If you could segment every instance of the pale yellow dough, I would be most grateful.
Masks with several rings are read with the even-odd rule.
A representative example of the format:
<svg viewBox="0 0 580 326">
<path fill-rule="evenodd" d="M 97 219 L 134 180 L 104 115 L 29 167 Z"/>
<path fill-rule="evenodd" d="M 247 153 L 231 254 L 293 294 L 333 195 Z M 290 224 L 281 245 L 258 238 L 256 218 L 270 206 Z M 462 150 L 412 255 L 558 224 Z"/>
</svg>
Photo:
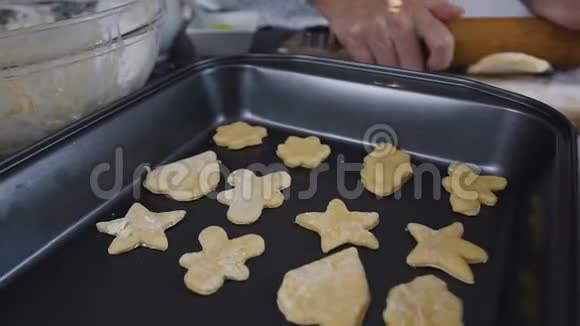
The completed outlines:
<svg viewBox="0 0 580 326">
<path fill-rule="evenodd" d="M 288 321 L 300 325 L 341 326 L 359 326 L 363 323 L 370 301 L 370 294 L 365 272 L 356 248 L 350 248 L 290 271 L 285 275 L 277 296 L 277 303 L 280 310 Z"/>
<path fill-rule="evenodd" d="M 507 179 L 495 176 L 481 176 L 464 164 L 451 164 L 448 170 L 449 176 L 444 178 L 442 184 L 446 191 L 450 193 L 450 202 L 453 211 L 468 216 L 475 216 L 480 212 L 481 204 L 488 206 L 495 206 L 499 198 L 492 192 L 503 190 L 507 187 Z"/>
<path fill-rule="evenodd" d="M 112 255 L 120 254 L 136 248 L 140 246 L 163 251 L 168 248 L 168 240 L 164 232 L 167 229 L 173 226 L 182 220 L 187 212 L 182 210 L 158 213 L 151 212 L 145 207 L 138 203 L 134 203 L 125 216 L 122 218 L 106 222 L 100 222 L 96 224 L 98 231 L 117 237 L 111 243 L 108 249 L 108 253 Z"/>
<path fill-rule="evenodd" d="M 331 151 L 330 147 L 321 143 L 319 138 L 314 136 L 303 138 L 291 136 L 282 144 L 278 145 L 276 154 L 283 161 L 285 165 L 291 168 L 300 167 L 313 169 L 317 167 L 330 155 Z"/>
<path fill-rule="evenodd" d="M 344 244 L 350 244 L 367 247 L 371 249 L 379 249 L 379 240 L 370 231 L 379 224 L 379 215 L 375 212 L 353 212 L 349 211 L 344 202 L 339 199 L 334 199 L 328 204 L 326 212 L 321 213 L 315 212 L 304 213 L 297 216 L 296 221 L 297 224 L 309 230 L 319 233 L 321 240 L 321 249 L 325 253 Z"/>
<path fill-rule="evenodd" d="M 384 197 L 391 195 L 400 189 L 402 185 L 412 178 L 413 174 L 410 155 L 403 151 L 397 149 L 391 144 L 378 144 L 374 151 L 365 157 L 363 168 L 361 171 L 361 180 L 366 189 L 377 196 Z"/>
<path fill-rule="evenodd" d="M 457 222 L 439 230 L 434 230 L 424 225 L 413 223 L 408 224 L 407 229 L 417 242 L 417 245 L 407 257 L 407 262 L 410 266 L 417 267 L 431 267 L 439 269 L 468 284 L 474 284 L 474 276 L 469 264 L 485 263 L 489 259 L 485 250 L 472 243 L 462 239 L 464 229 L 461 223 Z"/>
<path fill-rule="evenodd" d="M 203 230 L 199 235 L 198 239 L 202 247 L 202 251 L 184 254 L 179 260 L 179 264 L 188 270 L 184 277 L 184 282 L 189 289 L 194 292 L 203 295 L 209 295 L 215 293 L 224 283 L 225 279 L 240 281 L 248 280 L 250 272 L 245 263 L 249 258 L 260 256 L 265 251 L 265 244 L 264 240 L 261 236 L 254 234 L 247 235 L 229 240 L 227 234 L 221 227 L 215 226 L 210 226 Z"/>
<path fill-rule="evenodd" d="M 514 74 L 531 73 L 533 74 L 544 73 L 552 70 L 550 63 L 542 59 L 524 53 L 507 52 L 503 53 L 498 53 L 487 56 L 483 58 L 475 64 L 469 67 L 467 72 L 470 74 Z"/>
<path fill-rule="evenodd" d="M 234 188 L 218 193 L 217 200 L 221 203 L 229 206 L 227 213 L 227 217 L 232 223 L 239 224 L 250 224 L 256 222 L 261 215 L 264 208 L 275 208 L 281 206 L 285 199 L 281 191 L 291 186 L 291 176 L 285 172 L 276 172 L 260 177 L 256 176 L 252 171 L 244 169 L 234 171 L 228 178 L 227 181 Z"/>
<path fill-rule="evenodd" d="M 218 127 L 216 133 L 213 137 L 214 142 L 219 146 L 226 147 L 233 150 L 238 150 L 247 147 L 262 144 L 263 140 L 267 135 L 267 129 L 262 127 L 255 127 L 241 121 L 227 125 Z"/>
<path fill-rule="evenodd" d="M 463 306 L 462 301 L 447 289 L 447 284 L 435 276 L 429 275 L 418 277 L 409 283 L 398 285 L 390 290 L 387 299 L 387 304 L 386 309 L 383 314 L 383 318 L 387 326 L 463 326 Z"/>
<path fill-rule="evenodd" d="M 219 161 L 217 159 L 216 153 L 212 151 L 208 151 L 201 154 L 166 165 L 160 166 L 148 174 L 144 183 L 144 187 L 153 193 L 158 194 L 163 194 L 177 201 L 192 201 L 200 198 L 215 190 L 219 183 L 220 177 Z"/>
</svg>

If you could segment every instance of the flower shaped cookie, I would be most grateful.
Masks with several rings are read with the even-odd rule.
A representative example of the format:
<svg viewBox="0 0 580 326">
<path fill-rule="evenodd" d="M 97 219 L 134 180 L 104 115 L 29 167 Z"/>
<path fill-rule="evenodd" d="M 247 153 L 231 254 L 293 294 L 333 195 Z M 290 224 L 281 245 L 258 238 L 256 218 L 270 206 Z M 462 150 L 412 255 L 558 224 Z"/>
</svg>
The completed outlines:
<svg viewBox="0 0 580 326">
<path fill-rule="evenodd" d="M 228 178 L 227 182 L 235 188 L 218 193 L 217 200 L 221 203 L 229 206 L 227 217 L 230 221 L 236 224 L 250 224 L 256 222 L 261 215 L 264 208 L 275 208 L 281 206 L 285 199 L 281 191 L 291 186 L 291 176 L 285 172 L 276 172 L 260 177 L 256 176 L 252 171 L 244 169 L 234 171 Z"/>
<path fill-rule="evenodd" d="M 453 211 L 468 216 L 475 216 L 480 212 L 481 204 L 488 206 L 495 206 L 498 200 L 497 196 L 492 192 L 503 190 L 507 187 L 507 181 L 504 177 L 490 176 L 480 176 L 468 166 L 464 164 L 452 164 L 448 170 L 450 176 L 443 179 L 443 186 L 450 194 L 450 201 Z"/>
<path fill-rule="evenodd" d="M 311 212 L 301 214 L 296 217 L 296 223 L 304 228 L 320 233 L 322 251 L 326 253 L 335 248 L 348 243 L 373 249 L 379 249 L 379 240 L 369 231 L 379 224 L 379 215 L 375 212 L 353 212 L 349 211 L 343 201 L 335 199 L 328 204 L 326 212 L 320 213 Z"/>
<path fill-rule="evenodd" d="M 485 263 L 488 259 L 487 253 L 481 248 L 461 238 L 464 230 L 462 223 L 455 223 L 439 230 L 434 230 L 426 226 L 414 223 L 410 223 L 407 227 L 408 230 L 417 242 L 416 246 L 407 258 L 407 262 L 410 266 L 417 267 L 431 267 L 439 269 L 464 282 L 470 284 L 474 284 L 474 276 L 468 264 Z"/>
<path fill-rule="evenodd" d="M 245 263 L 249 258 L 257 257 L 265 251 L 265 242 L 259 235 L 251 234 L 230 240 L 224 230 L 217 226 L 211 226 L 202 231 L 198 238 L 203 251 L 184 254 L 179 260 L 179 264 L 188 270 L 184 277 L 184 281 L 187 287 L 192 291 L 202 295 L 209 295 L 215 293 L 223 284 L 225 279 L 240 281 L 249 279 L 250 272 Z"/>
<path fill-rule="evenodd" d="M 397 191 L 412 177 L 413 173 L 410 155 L 403 151 L 397 149 L 392 144 L 378 144 L 374 151 L 365 157 L 363 168 L 361 171 L 361 181 L 366 189 L 378 196 L 383 197 L 389 196 Z"/>
<path fill-rule="evenodd" d="M 114 255 L 120 254 L 136 248 L 140 246 L 163 251 L 168 248 L 168 240 L 164 231 L 181 221 L 185 217 L 186 212 L 182 210 L 159 213 L 152 212 L 139 203 L 134 203 L 125 216 L 126 217 L 106 222 L 100 222 L 95 225 L 99 231 L 116 237 L 109 246 L 108 250 L 109 254 Z"/>
<path fill-rule="evenodd" d="M 262 127 L 255 127 L 240 121 L 224 126 L 217 127 L 216 133 L 213 137 L 214 142 L 219 146 L 226 147 L 233 150 L 238 150 L 247 147 L 261 144 L 263 140 L 267 135 L 267 129 Z"/>
<path fill-rule="evenodd" d="M 387 299 L 387 307 L 383 314 L 384 321 L 388 325 L 423 326 L 463 326 L 463 306 L 462 301 L 447 289 L 447 284 L 433 275 L 418 277 L 411 282 L 399 285 L 390 290 Z"/>
<path fill-rule="evenodd" d="M 282 144 L 278 145 L 277 151 L 276 153 L 279 158 L 282 159 L 285 165 L 291 168 L 299 167 L 310 168 L 315 168 L 330 155 L 331 151 L 330 146 L 321 144 L 320 139 L 314 136 L 303 138 L 291 136 Z"/>
</svg>

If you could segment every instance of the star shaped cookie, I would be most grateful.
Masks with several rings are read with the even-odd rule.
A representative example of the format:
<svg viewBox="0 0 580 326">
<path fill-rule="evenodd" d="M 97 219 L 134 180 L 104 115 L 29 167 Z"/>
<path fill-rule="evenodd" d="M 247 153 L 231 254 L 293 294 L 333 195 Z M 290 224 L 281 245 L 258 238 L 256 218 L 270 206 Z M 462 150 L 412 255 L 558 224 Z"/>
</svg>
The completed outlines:
<svg viewBox="0 0 580 326">
<path fill-rule="evenodd" d="M 138 203 L 134 203 L 125 216 L 122 218 L 106 222 L 100 222 L 96 224 L 98 231 L 117 237 L 111 243 L 108 249 L 108 254 L 115 255 L 127 252 L 140 246 L 163 251 L 168 248 L 168 240 L 164 232 L 167 229 L 173 226 L 182 220 L 187 212 L 182 210 L 158 213 L 151 212 L 145 207 Z"/>
<path fill-rule="evenodd" d="M 219 163 L 215 152 L 208 151 L 201 154 L 169 164 L 158 167 L 149 173 L 144 182 L 144 187 L 153 193 L 158 194 L 164 194 L 177 201 L 192 201 L 198 199 L 214 190 L 218 186 L 220 179 L 220 174 Z"/>
<path fill-rule="evenodd" d="M 278 145 L 276 154 L 281 159 L 282 159 L 285 165 L 291 168 L 299 167 L 308 168 L 315 168 L 330 155 L 331 151 L 330 146 L 321 144 L 320 139 L 317 137 L 313 136 L 302 138 L 294 136 L 289 136 L 284 144 Z"/>
<path fill-rule="evenodd" d="M 409 154 L 403 151 L 399 150 L 391 144 L 378 144 L 373 152 L 366 156 L 364 160 L 363 167 L 361 171 L 361 180 L 365 188 L 372 193 L 380 197 L 385 197 L 394 193 L 400 189 L 404 183 L 411 179 L 413 172 L 411 164 L 411 158 Z"/>
<path fill-rule="evenodd" d="M 189 289 L 194 292 L 203 295 L 209 295 L 215 293 L 224 283 L 225 279 L 240 281 L 249 279 L 250 272 L 245 263 L 249 258 L 257 257 L 263 253 L 265 249 L 265 243 L 262 237 L 255 234 L 251 234 L 229 240 L 227 234 L 221 227 L 215 226 L 210 226 L 202 231 L 199 235 L 198 239 L 202 247 L 202 251 L 198 252 L 184 254 L 179 260 L 179 264 L 188 270 L 184 278 L 184 282 Z"/>
<path fill-rule="evenodd" d="M 285 172 L 276 172 L 260 177 L 256 176 L 252 171 L 244 169 L 234 171 L 226 180 L 234 188 L 220 192 L 216 198 L 221 203 L 229 206 L 227 213 L 227 217 L 233 224 L 250 224 L 256 222 L 261 215 L 264 208 L 275 208 L 281 206 L 285 199 L 281 191 L 291 186 L 291 176 Z"/>
<path fill-rule="evenodd" d="M 439 269 L 464 282 L 470 284 L 474 284 L 474 277 L 469 264 L 485 263 L 489 258 L 485 250 L 461 238 L 464 231 L 462 223 L 454 223 L 446 227 L 439 230 L 434 230 L 426 226 L 414 223 L 409 223 L 407 229 L 415 239 L 417 241 L 417 245 L 407 257 L 407 264 L 414 267 L 431 267 Z"/>
<path fill-rule="evenodd" d="M 213 137 L 214 142 L 219 146 L 228 148 L 234 150 L 238 150 L 247 147 L 262 144 L 263 138 L 267 137 L 267 129 L 262 127 L 255 127 L 241 121 L 227 125 L 218 127 L 216 133 Z"/>
<path fill-rule="evenodd" d="M 321 213 L 313 212 L 305 213 L 301 214 L 296 217 L 296 223 L 301 226 L 309 230 L 319 233 L 321 240 L 321 249 L 325 253 L 344 244 L 350 243 L 354 245 L 367 247 L 371 249 L 379 249 L 379 242 L 375 236 L 369 231 L 378 225 L 379 221 L 379 215 L 375 212 L 353 212 L 349 211 L 343 201 L 335 199 L 328 204 L 326 212 Z"/>
<path fill-rule="evenodd" d="M 465 164 L 451 164 L 448 170 L 450 177 L 445 177 L 442 182 L 443 186 L 450 194 L 450 201 L 453 211 L 468 216 L 475 216 L 480 212 L 481 204 L 488 206 L 495 206 L 499 198 L 492 192 L 503 190 L 507 187 L 507 181 L 504 177 L 490 176 L 481 176 Z"/>
</svg>

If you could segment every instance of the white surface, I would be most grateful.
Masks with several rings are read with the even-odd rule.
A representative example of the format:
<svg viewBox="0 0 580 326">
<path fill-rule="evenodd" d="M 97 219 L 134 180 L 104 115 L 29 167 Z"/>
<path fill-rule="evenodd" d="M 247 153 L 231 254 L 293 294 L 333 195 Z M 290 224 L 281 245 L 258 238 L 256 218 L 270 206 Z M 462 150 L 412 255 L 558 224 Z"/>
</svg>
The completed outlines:
<svg viewBox="0 0 580 326">
<path fill-rule="evenodd" d="M 523 3 L 519 0 L 452 0 L 457 4 L 463 6 L 465 9 L 465 17 L 527 17 L 532 15 Z"/>
<path fill-rule="evenodd" d="M 193 44 L 197 53 L 201 56 L 220 56 L 233 55 L 247 53 L 251 46 L 254 35 L 258 28 L 259 18 L 259 14 L 254 11 L 240 11 L 241 12 L 218 13 L 211 13 L 195 17 L 186 32 Z M 232 27 L 230 30 L 219 30 L 213 29 L 210 27 L 217 24 L 226 24 Z"/>
</svg>

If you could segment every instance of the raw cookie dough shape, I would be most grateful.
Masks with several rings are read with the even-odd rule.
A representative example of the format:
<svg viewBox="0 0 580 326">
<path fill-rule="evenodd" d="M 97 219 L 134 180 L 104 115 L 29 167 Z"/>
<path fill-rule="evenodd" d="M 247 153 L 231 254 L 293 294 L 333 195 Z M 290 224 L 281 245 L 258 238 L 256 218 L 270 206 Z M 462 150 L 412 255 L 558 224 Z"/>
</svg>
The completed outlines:
<svg viewBox="0 0 580 326">
<path fill-rule="evenodd" d="M 302 138 L 294 136 L 289 136 L 284 144 L 278 145 L 276 153 L 279 158 L 283 161 L 285 165 L 291 168 L 299 167 L 308 168 L 315 168 L 330 155 L 331 151 L 330 147 L 321 143 L 318 137 L 313 136 Z"/>
<path fill-rule="evenodd" d="M 407 257 L 407 264 L 414 267 L 431 267 L 439 269 L 468 284 L 474 284 L 474 277 L 469 264 L 485 263 L 488 259 L 488 255 L 485 250 L 461 238 L 465 229 L 461 223 L 457 222 L 439 230 L 434 230 L 424 225 L 413 223 L 408 224 L 407 229 L 417 242 L 416 246 Z"/>
<path fill-rule="evenodd" d="M 341 326 L 361 326 L 364 319 L 370 302 L 370 294 L 365 272 L 356 248 L 349 248 L 319 260 L 287 272 L 278 291 L 277 303 L 280 310 L 288 321 L 300 325 Z"/>
<path fill-rule="evenodd" d="M 442 184 L 446 191 L 450 193 L 450 201 L 453 211 L 468 216 L 475 216 L 480 212 L 481 204 L 489 206 L 495 206 L 498 200 L 497 196 L 492 192 L 503 190 L 507 187 L 507 181 L 504 177 L 490 176 L 481 176 L 464 164 L 451 164 L 448 170 L 450 176 L 444 178 Z"/>
<path fill-rule="evenodd" d="M 528 74 L 526 73 L 538 74 L 545 73 L 552 70 L 550 63 L 542 59 L 522 53 L 510 52 L 506 52 L 504 53 L 500 53 L 492 54 L 483 58 L 475 64 L 469 67 L 467 71 L 470 74 Z"/>
<path fill-rule="evenodd" d="M 212 151 L 208 151 L 201 154 L 169 164 L 158 167 L 147 175 L 143 186 L 154 194 L 163 194 L 177 201 L 192 201 L 200 198 L 215 190 L 219 183 L 220 179 L 219 161 L 217 159 L 216 153 Z"/>
<path fill-rule="evenodd" d="M 367 247 L 371 249 L 379 249 L 379 240 L 369 231 L 378 225 L 379 221 L 379 215 L 375 212 L 353 212 L 349 211 L 344 202 L 339 199 L 334 199 L 328 204 L 326 212 L 321 213 L 315 212 L 310 212 L 301 214 L 296 217 L 296 223 L 301 226 L 309 230 L 314 231 L 320 234 L 322 251 L 325 253 L 342 245 L 349 243 L 354 245 Z"/>
<path fill-rule="evenodd" d="M 378 196 L 383 197 L 389 196 L 399 190 L 403 184 L 410 180 L 413 175 L 410 155 L 403 151 L 397 149 L 391 144 L 378 144 L 373 152 L 365 156 L 363 168 L 361 171 L 361 180 L 365 188 L 372 193 Z"/>
<path fill-rule="evenodd" d="M 156 213 L 152 212 L 139 203 L 135 203 L 130 208 L 126 215 L 122 218 L 106 222 L 100 222 L 96 224 L 98 231 L 117 237 L 111 243 L 108 249 L 108 254 L 115 255 L 123 253 L 141 246 L 157 250 L 165 251 L 168 247 L 168 240 L 164 232 L 167 229 L 173 226 L 182 220 L 186 213 L 184 210 Z"/>
<path fill-rule="evenodd" d="M 287 173 L 282 171 L 269 174 L 262 177 L 256 176 L 252 171 L 244 169 L 234 171 L 227 179 L 227 182 L 235 188 L 218 193 L 217 200 L 221 203 L 229 206 L 227 213 L 227 217 L 233 224 L 250 224 L 256 222 L 261 215 L 264 208 L 276 208 L 282 205 L 285 199 L 281 191 L 291 186 L 291 176 Z"/>
<path fill-rule="evenodd" d="M 203 251 L 183 254 L 179 260 L 179 264 L 188 270 L 184 277 L 184 282 L 189 289 L 194 292 L 203 295 L 209 295 L 215 293 L 224 283 L 225 279 L 239 281 L 243 281 L 249 278 L 250 272 L 245 263 L 248 259 L 259 256 L 265 251 L 265 244 L 264 240 L 261 236 L 254 234 L 250 234 L 229 240 L 227 234 L 221 227 L 215 226 L 210 226 L 201 231 L 198 237 Z"/>
<path fill-rule="evenodd" d="M 214 142 L 219 146 L 228 148 L 234 150 L 238 150 L 247 147 L 262 144 L 263 140 L 267 135 L 267 129 L 262 127 L 255 127 L 241 121 L 239 121 L 228 125 L 217 127 L 216 133 L 213 137 Z"/>
<path fill-rule="evenodd" d="M 398 285 L 390 290 L 387 299 L 387 304 L 386 309 L 383 314 L 383 318 L 387 326 L 397 326 L 401 325 L 410 326 L 463 326 L 463 305 L 461 300 L 448 290 L 446 283 L 433 275 L 418 277 L 408 283 Z"/>
</svg>

